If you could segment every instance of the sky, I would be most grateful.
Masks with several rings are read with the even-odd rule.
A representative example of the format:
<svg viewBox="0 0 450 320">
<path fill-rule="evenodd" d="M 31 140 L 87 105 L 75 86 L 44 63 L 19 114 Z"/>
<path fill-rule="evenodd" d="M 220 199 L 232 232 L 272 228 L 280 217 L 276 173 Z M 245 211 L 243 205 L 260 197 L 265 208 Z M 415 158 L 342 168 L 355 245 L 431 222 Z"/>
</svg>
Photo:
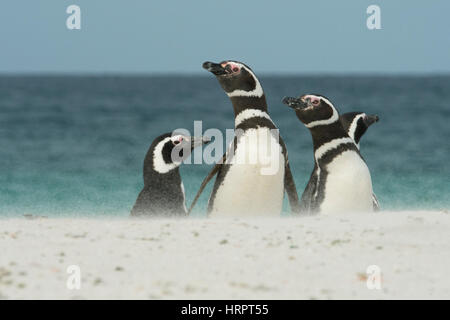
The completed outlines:
<svg viewBox="0 0 450 320">
<path fill-rule="evenodd" d="M 245 62 L 260 73 L 276 74 L 331 73 L 450 73 L 450 1 L 442 0 L 418 1 L 396 0 L 350 0 L 342 1 L 328 0 L 280 0 L 276 1 L 236 0 L 219 1 L 215 0 L 68 0 L 2 0 L 0 7 L 0 73 L 180 73 L 185 74 L 202 73 L 201 65 L 205 60 L 218 61 L 229 59 Z M 373 3 L 381 8 L 381 30 L 369 30 L 366 25 L 367 16 L 366 9 Z M 66 28 L 67 7 L 74 4 L 81 8 L 81 30 L 70 30 Z"/>
</svg>

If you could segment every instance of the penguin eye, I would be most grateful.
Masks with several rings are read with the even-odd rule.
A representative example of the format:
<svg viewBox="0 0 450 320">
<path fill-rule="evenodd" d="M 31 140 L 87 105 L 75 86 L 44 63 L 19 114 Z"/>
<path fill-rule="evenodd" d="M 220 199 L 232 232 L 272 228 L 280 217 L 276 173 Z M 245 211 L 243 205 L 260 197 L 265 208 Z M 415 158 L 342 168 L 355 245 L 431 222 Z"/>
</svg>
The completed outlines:
<svg viewBox="0 0 450 320">
<path fill-rule="evenodd" d="M 174 143 L 172 144 L 176 145 L 183 141 L 183 138 L 181 137 L 176 140 L 172 142 Z"/>
<path fill-rule="evenodd" d="M 240 69 L 239 66 L 236 65 L 232 63 L 230 63 L 226 65 L 225 69 L 230 73 L 236 73 L 241 70 Z"/>
<path fill-rule="evenodd" d="M 313 100 L 312 103 L 314 105 L 319 105 L 320 101 L 318 100 Z"/>
</svg>

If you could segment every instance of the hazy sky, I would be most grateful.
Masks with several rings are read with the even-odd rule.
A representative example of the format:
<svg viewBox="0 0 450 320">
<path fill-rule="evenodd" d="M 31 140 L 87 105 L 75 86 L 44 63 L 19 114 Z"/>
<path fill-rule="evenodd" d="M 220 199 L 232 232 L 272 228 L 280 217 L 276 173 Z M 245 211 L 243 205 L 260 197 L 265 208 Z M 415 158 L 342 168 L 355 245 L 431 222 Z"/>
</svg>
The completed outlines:
<svg viewBox="0 0 450 320">
<path fill-rule="evenodd" d="M 442 0 L 419 1 L 393 0 L 378 1 L 354 0 L 336 1 L 312 0 L 272 1 L 228 0 L 224 1 L 208 0 L 69 0 L 2 0 L 0 6 L 0 72 L 62 72 L 185 73 L 202 72 L 201 65 L 204 60 L 217 61 L 231 59 L 243 61 L 260 73 L 282 73 L 421 72 L 450 72 L 450 1 Z M 66 9 L 71 3 L 81 7 L 81 30 L 67 30 L 66 25 Z M 381 30 L 368 30 L 366 9 L 371 3 L 381 6 Z"/>
</svg>

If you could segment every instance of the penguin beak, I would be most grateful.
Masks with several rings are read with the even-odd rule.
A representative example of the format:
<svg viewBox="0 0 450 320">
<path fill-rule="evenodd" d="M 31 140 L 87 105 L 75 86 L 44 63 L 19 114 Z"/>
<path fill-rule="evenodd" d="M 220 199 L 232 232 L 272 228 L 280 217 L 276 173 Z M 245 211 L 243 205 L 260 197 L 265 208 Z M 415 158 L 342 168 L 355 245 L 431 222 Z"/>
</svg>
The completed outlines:
<svg viewBox="0 0 450 320">
<path fill-rule="evenodd" d="M 379 117 L 376 115 L 369 115 L 364 118 L 364 122 L 366 125 L 368 127 L 374 123 L 379 121 Z"/>
<path fill-rule="evenodd" d="M 202 145 L 211 142 L 211 138 L 203 136 L 199 137 L 190 137 L 191 143 L 191 150 L 192 150 L 197 147 Z"/>
<path fill-rule="evenodd" d="M 202 66 L 203 68 L 217 76 L 223 75 L 227 74 L 226 70 L 219 64 L 207 61 L 208 62 L 204 62 Z"/>
<path fill-rule="evenodd" d="M 301 98 L 288 97 L 284 97 L 282 100 L 282 103 L 290 107 L 295 110 L 299 110 L 312 106 L 310 102 L 311 101 L 305 101 Z"/>
</svg>

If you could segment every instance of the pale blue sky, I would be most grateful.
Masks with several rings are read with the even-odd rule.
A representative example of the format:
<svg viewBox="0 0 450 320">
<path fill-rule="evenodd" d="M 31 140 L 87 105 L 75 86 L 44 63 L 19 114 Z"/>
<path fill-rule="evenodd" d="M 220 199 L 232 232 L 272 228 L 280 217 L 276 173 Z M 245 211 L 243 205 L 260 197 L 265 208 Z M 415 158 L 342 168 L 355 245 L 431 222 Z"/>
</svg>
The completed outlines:
<svg viewBox="0 0 450 320">
<path fill-rule="evenodd" d="M 337 1 L 311 0 L 252 1 L 178 0 L 121 0 L 2 0 L 0 7 L 0 73 L 54 72 L 91 73 L 202 73 L 201 65 L 204 60 L 220 61 L 226 59 L 242 60 L 261 73 L 326 73 L 381 72 L 450 73 L 450 1 L 440 0 L 423 1 L 389 0 L 378 1 L 356 0 Z M 82 30 L 68 30 L 66 26 L 66 7 L 74 3 L 81 7 Z M 381 8 L 382 30 L 368 30 L 366 26 L 366 8 L 371 4 L 378 4 Z"/>
</svg>

